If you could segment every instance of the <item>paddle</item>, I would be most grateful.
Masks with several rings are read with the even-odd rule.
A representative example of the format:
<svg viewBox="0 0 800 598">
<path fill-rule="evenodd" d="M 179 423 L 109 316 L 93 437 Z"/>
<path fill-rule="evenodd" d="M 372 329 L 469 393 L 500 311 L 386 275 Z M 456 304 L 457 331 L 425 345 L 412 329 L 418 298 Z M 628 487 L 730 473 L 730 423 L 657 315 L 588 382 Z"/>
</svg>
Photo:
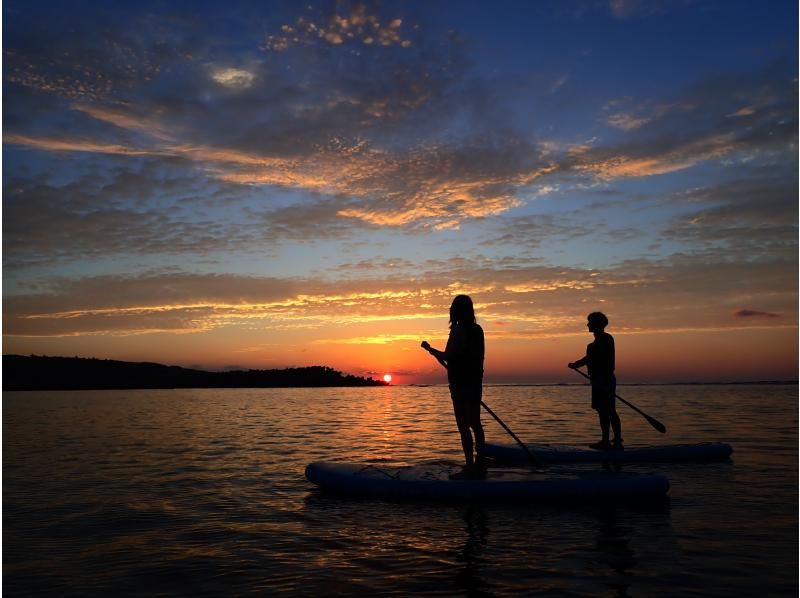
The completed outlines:
<svg viewBox="0 0 800 598">
<path fill-rule="evenodd" d="M 632 404 L 615 393 L 615 397 L 644 417 L 653 428 L 662 433 L 666 433 L 666 429 L 665 425 L 656 419 L 648 415 Z M 582 375 L 585 379 L 591 380 L 591 377 L 586 374 L 581 370 L 577 368 L 570 368 Z"/>
<path fill-rule="evenodd" d="M 543 467 L 543 464 L 537 459 L 533 455 L 528 448 L 501 419 L 501 418 L 492 411 L 484 401 L 481 401 L 481 405 L 524 450 L 532 464 L 538 467 Z M 447 363 L 438 355 L 433 352 L 428 341 L 423 341 L 420 346 L 433 355 L 442 366 L 446 369 L 448 368 Z"/>
</svg>

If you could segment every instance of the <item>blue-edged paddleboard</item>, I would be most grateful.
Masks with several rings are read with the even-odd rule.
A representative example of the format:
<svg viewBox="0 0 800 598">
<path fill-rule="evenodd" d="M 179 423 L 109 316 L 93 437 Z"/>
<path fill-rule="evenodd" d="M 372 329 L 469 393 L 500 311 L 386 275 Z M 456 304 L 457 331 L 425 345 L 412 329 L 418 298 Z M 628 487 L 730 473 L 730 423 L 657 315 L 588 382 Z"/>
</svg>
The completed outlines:
<svg viewBox="0 0 800 598">
<path fill-rule="evenodd" d="M 527 445 L 529 451 L 539 462 L 553 464 L 591 462 L 684 462 L 729 459 L 733 449 L 729 444 L 718 442 L 666 445 L 656 446 L 626 447 L 622 450 L 599 450 L 570 446 L 539 444 L 531 444 Z M 516 463 L 527 462 L 529 458 L 525 450 L 517 444 L 504 444 L 486 443 L 486 455 L 499 463 Z"/>
<path fill-rule="evenodd" d="M 663 475 L 605 471 L 535 471 L 524 468 L 489 468 L 484 479 L 449 479 L 451 474 L 460 471 L 460 467 L 451 463 L 439 462 L 400 467 L 346 463 L 314 462 L 307 466 L 305 472 L 306 478 L 324 490 L 359 496 L 396 499 L 445 499 L 560 500 L 594 500 L 620 498 L 640 500 L 663 497 L 669 489 L 669 482 Z"/>
</svg>

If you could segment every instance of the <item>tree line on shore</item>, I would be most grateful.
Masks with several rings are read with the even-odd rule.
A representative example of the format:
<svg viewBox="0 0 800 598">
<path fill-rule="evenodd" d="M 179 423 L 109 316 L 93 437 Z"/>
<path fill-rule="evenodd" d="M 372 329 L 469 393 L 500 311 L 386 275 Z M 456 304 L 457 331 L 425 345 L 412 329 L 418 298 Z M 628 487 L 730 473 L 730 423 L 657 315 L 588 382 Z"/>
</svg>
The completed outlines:
<svg viewBox="0 0 800 598">
<path fill-rule="evenodd" d="M 25 390 L 91 390 L 179 388 L 242 388 L 299 387 L 385 386 L 386 382 L 345 374 L 326 366 L 316 366 L 260 370 L 208 371 L 144 362 L 129 362 L 94 358 L 3 355 L 2 387 L 4 391 Z"/>
</svg>

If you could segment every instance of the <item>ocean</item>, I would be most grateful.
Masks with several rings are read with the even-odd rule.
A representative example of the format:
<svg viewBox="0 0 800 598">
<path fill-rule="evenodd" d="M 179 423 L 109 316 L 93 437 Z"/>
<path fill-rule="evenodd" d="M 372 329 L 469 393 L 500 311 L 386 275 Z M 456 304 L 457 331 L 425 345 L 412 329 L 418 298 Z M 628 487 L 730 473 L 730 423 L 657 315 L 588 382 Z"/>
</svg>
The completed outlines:
<svg viewBox="0 0 800 598">
<path fill-rule="evenodd" d="M 426 503 L 344 498 L 320 493 L 304 477 L 305 464 L 317 460 L 394 464 L 462 458 L 447 386 L 301 389 L 162 390 L 2 393 L 3 589 L 5 596 L 349 596 L 353 595 L 508 596 L 796 596 L 798 592 L 798 387 L 794 385 L 619 386 L 617 393 L 668 426 L 667 434 L 659 434 L 638 414 L 619 403 L 626 445 L 724 441 L 735 448 L 730 462 L 625 465 L 627 471 L 659 471 L 670 479 L 669 499 L 655 504 Z M 584 445 L 599 437 L 586 386 L 485 386 L 484 401 L 526 442 Z M 490 442 L 514 442 L 485 412 L 483 419 Z"/>
</svg>

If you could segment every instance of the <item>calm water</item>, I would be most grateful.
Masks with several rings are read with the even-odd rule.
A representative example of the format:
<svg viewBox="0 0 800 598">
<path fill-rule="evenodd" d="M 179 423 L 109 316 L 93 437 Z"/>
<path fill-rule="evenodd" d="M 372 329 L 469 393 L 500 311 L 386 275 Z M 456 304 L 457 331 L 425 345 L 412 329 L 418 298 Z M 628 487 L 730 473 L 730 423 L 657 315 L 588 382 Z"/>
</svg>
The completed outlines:
<svg viewBox="0 0 800 598">
<path fill-rule="evenodd" d="M 446 386 L 421 388 L 204 390 L 3 393 L 3 589 L 6 595 L 371 595 L 796 596 L 798 589 L 798 390 L 796 386 L 621 386 L 618 393 L 667 425 L 667 435 L 656 433 L 641 416 L 620 404 L 626 444 L 720 440 L 733 444 L 735 452 L 729 463 L 639 465 L 665 473 L 672 483 L 669 502 L 655 507 L 400 503 L 337 498 L 317 493 L 302 475 L 307 462 L 317 459 L 401 463 L 461 457 Z M 486 387 L 485 400 L 520 437 L 529 441 L 586 444 L 598 436 L 585 387 Z M 489 440 L 508 441 L 505 432 L 485 415 Z"/>
</svg>

